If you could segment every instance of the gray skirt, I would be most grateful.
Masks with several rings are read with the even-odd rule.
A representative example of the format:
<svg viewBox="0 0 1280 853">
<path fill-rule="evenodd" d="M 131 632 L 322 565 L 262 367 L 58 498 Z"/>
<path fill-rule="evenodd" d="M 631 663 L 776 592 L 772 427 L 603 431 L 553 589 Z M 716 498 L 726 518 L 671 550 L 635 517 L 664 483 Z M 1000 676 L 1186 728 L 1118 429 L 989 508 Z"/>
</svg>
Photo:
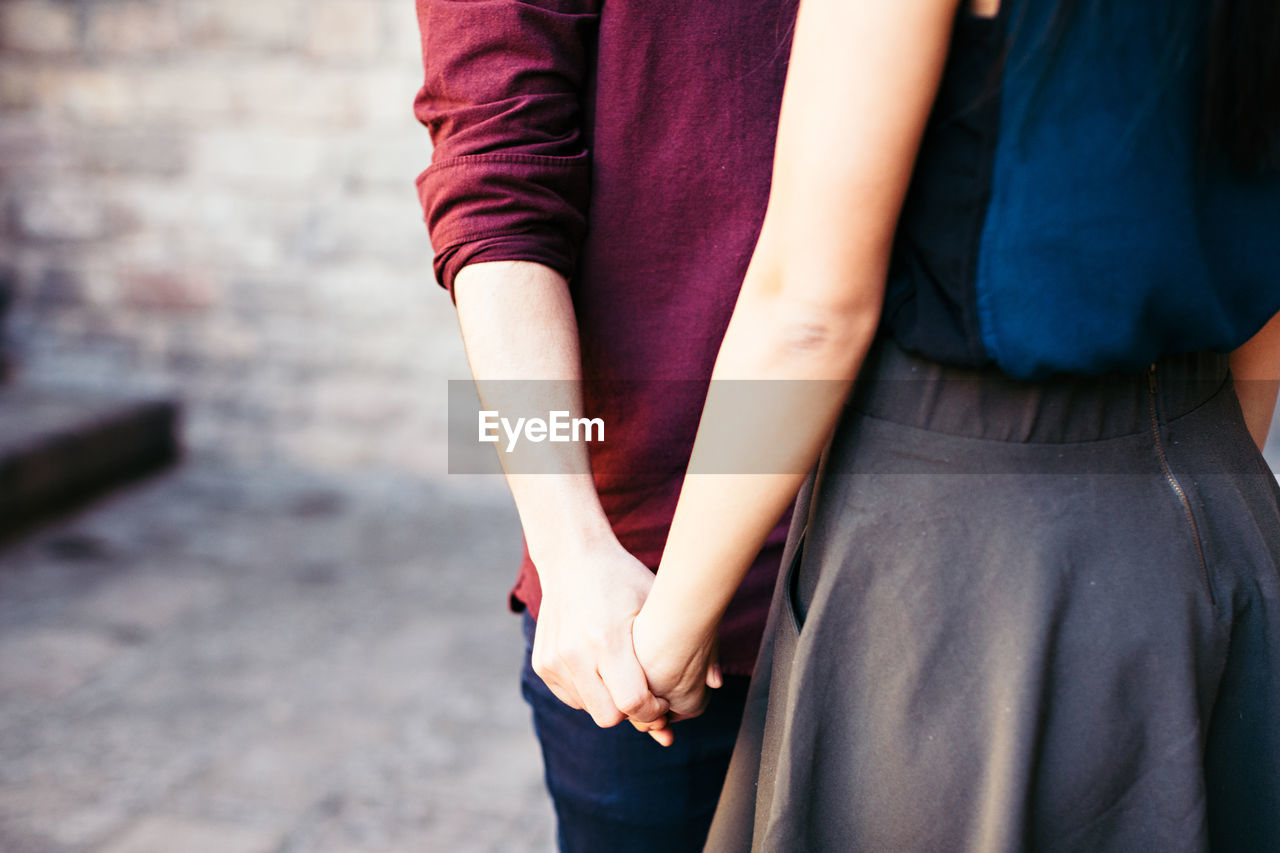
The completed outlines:
<svg viewBox="0 0 1280 853">
<path fill-rule="evenodd" d="M 880 341 L 817 469 L 801 493 L 743 725 L 707 847 L 710 851 L 1117 851 L 1280 851 L 1280 488 L 1247 433 L 1223 355 L 1197 354 L 1166 358 L 1142 374 L 1018 383 L 994 372 L 944 368 Z"/>
</svg>

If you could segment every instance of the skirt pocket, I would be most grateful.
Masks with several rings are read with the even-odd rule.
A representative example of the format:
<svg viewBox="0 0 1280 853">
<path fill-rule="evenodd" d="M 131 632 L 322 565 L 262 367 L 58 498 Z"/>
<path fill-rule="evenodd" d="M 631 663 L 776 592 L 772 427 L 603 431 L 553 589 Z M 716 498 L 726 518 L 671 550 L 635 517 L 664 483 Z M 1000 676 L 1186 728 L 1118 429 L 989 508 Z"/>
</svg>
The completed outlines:
<svg viewBox="0 0 1280 853">
<path fill-rule="evenodd" d="M 800 578 L 805 550 L 805 535 L 808 530 L 801 530 L 796 545 L 795 553 L 785 569 L 785 574 L 782 580 L 786 607 L 791 623 L 797 634 L 802 630 L 806 614 L 808 601 L 800 595 Z"/>
</svg>

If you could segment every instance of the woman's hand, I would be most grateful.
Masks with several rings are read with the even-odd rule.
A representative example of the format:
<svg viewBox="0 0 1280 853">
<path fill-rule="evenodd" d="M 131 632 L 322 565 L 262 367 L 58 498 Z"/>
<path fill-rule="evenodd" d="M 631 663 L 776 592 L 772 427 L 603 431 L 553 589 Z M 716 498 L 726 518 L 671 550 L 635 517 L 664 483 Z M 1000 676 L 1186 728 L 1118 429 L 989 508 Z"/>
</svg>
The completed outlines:
<svg viewBox="0 0 1280 853">
<path fill-rule="evenodd" d="M 670 707 L 666 717 L 654 723 L 632 718 L 633 727 L 647 732 L 659 743 L 667 747 L 674 741 L 668 723 L 697 716 L 704 711 L 709 700 L 707 688 L 719 688 L 723 682 L 717 658 L 716 634 L 714 630 L 705 636 L 682 637 L 672 632 L 669 625 L 654 618 L 653 611 L 642 608 L 632 623 L 632 639 L 636 658 L 643 668 L 652 693 L 668 702 Z"/>
</svg>

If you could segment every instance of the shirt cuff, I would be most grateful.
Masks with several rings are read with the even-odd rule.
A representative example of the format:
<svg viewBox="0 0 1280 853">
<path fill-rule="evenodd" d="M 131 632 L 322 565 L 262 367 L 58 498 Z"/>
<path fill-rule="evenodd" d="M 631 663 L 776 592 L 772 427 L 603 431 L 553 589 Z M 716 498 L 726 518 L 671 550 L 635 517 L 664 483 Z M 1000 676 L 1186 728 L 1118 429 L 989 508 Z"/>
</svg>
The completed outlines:
<svg viewBox="0 0 1280 853">
<path fill-rule="evenodd" d="M 589 156 L 584 152 L 566 157 L 499 152 L 446 159 L 429 167 L 418 179 L 418 192 L 436 255 L 433 267 L 438 281 L 452 294 L 453 280 L 459 268 L 477 261 L 524 260 L 542 263 L 569 279 L 586 229 L 585 211 L 589 194 Z"/>
<path fill-rule="evenodd" d="M 454 246 L 436 254 L 433 266 L 436 277 L 454 299 L 453 283 L 458 272 L 468 264 L 495 261 L 527 261 L 539 263 L 554 270 L 567 280 L 572 276 L 574 264 L 573 249 L 565 239 L 554 234 L 521 234 L 490 237 Z"/>
</svg>

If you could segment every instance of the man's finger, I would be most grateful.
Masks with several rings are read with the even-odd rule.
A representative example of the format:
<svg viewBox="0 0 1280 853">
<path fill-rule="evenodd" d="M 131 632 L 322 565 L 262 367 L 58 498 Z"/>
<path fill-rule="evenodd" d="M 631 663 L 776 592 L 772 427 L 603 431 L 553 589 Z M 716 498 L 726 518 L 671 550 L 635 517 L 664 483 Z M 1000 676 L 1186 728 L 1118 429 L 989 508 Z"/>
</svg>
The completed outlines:
<svg viewBox="0 0 1280 853">
<path fill-rule="evenodd" d="M 549 620 L 545 622 L 540 620 L 537 624 L 530 662 L 534 672 L 546 685 L 558 699 L 571 708 L 580 709 L 584 707 L 582 700 L 574 688 L 571 673 L 564 665 L 559 656 L 554 652 L 555 638 L 549 635 L 551 631 Z"/>
<path fill-rule="evenodd" d="M 562 683 L 555 679 L 542 679 L 554 696 L 570 708 L 581 710 L 584 706 L 577 694 L 571 689 L 565 687 Z"/>
<path fill-rule="evenodd" d="M 572 682 L 567 680 L 559 667 L 540 659 L 539 651 L 535 646 L 532 662 L 532 669 L 558 699 L 571 708 L 582 709 L 583 705 L 581 698 L 572 686 Z"/>
<path fill-rule="evenodd" d="M 612 697 L 598 673 L 593 672 L 575 681 L 575 686 L 584 703 L 584 708 L 591 716 L 594 722 L 601 728 L 611 728 L 627 717 L 614 705 Z"/>
<path fill-rule="evenodd" d="M 651 722 L 662 717 L 668 709 L 669 703 L 653 694 L 642 669 L 634 657 L 621 656 L 612 660 L 599 674 L 613 701 L 615 707 L 633 721 Z"/>
</svg>

